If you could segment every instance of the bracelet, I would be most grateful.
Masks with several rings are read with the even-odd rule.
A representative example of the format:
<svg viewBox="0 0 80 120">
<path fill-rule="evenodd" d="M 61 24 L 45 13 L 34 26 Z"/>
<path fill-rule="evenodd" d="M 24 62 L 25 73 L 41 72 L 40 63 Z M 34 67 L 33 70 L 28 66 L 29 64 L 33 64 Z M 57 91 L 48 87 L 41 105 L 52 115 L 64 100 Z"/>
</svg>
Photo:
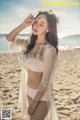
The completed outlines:
<svg viewBox="0 0 80 120">
<path fill-rule="evenodd" d="M 41 84 L 44 86 L 48 86 L 49 83 L 47 82 L 42 81 Z"/>
</svg>

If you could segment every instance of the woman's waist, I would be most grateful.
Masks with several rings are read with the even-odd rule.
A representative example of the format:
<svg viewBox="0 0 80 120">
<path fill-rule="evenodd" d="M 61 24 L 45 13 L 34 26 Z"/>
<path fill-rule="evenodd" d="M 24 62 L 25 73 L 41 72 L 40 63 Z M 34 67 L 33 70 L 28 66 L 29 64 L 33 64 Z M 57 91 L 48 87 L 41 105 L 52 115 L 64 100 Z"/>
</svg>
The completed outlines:
<svg viewBox="0 0 80 120">
<path fill-rule="evenodd" d="M 27 84 L 28 86 L 34 89 L 38 89 L 38 88 L 40 84 L 42 79 L 29 79 L 28 77 Z M 53 84 L 51 83 L 50 82 L 47 86 L 48 89 L 53 89 Z"/>
<path fill-rule="evenodd" d="M 40 83 L 42 79 L 42 77 L 36 77 L 35 75 L 29 76 L 28 74 L 28 81 L 32 82 L 33 83 Z"/>
<path fill-rule="evenodd" d="M 39 79 L 29 79 L 28 77 L 27 84 L 30 88 L 32 88 L 37 89 L 39 86 L 41 82 L 41 80 Z"/>
</svg>

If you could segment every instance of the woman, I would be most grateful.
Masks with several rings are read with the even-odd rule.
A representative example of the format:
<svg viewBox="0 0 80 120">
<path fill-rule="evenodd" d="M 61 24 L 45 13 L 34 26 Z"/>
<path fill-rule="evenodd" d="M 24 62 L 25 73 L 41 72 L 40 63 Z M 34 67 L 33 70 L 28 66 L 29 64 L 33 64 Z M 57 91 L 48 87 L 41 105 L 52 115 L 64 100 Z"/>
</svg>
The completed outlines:
<svg viewBox="0 0 80 120">
<path fill-rule="evenodd" d="M 57 17 L 53 14 L 51 10 L 47 11 L 39 11 L 38 15 L 36 17 L 32 17 L 34 16 L 30 14 L 24 21 L 22 24 L 21 24 L 7 35 L 6 39 L 11 42 L 10 48 L 14 47 L 15 46 L 20 46 L 22 49 L 20 58 L 21 62 L 21 73 L 22 77 L 20 82 L 19 99 L 19 103 L 18 108 L 21 108 L 22 112 L 27 115 L 27 113 L 30 117 L 30 120 L 59 120 L 53 95 L 53 84 L 54 80 L 55 72 L 57 68 L 58 58 L 58 46 L 57 27 L 57 21 L 58 23 Z M 22 30 L 31 25 L 32 27 L 32 32 L 31 36 L 27 39 L 26 40 L 16 37 Z"/>
</svg>

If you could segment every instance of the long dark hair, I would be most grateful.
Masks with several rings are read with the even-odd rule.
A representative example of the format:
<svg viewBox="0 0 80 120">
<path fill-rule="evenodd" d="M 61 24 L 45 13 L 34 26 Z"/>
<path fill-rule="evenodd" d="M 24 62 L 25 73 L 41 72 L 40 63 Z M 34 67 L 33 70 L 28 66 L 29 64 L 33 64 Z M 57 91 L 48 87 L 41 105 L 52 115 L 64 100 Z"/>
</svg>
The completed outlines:
<svg viewBox="0 0 80 120">
<path fill-rule="evenodd" d="M 57 29 L 57 22 L 58 24 L 57 17 L 56 18 L 55 14 L 50 14 L 47 12 L 40 12 L 35 18 L 39 17 L 38 16 L 42 14 L 45 15 L 48 23 L 49 32 L 47 33 L 46 33 L 45 37 L 48 43 L 55 47 L 56 49 L 57 54 L 58 52 L 58 42 Z M 30 51 L 34 48 L 37 37 L 37 35 L 32 34 L 30 38 L 30 42 L 27 46 L 27 48 L 25 52 L 23 53 L 27 55 Z"/>
</svg>

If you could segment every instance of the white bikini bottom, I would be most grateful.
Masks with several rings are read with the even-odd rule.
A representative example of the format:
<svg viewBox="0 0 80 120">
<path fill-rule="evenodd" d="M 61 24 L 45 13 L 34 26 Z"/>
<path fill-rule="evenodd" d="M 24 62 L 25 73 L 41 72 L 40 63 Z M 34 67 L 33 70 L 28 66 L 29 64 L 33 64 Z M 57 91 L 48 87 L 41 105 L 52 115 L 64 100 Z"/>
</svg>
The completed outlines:
<svg viewBox="0 0 80 120">
<path fill-rule="evenodd" d="M 38 90 L 39 89 L 35 89 L 31 88 L 27 85 L 27 95 L 29 95 L 33 100 L 34 98 L 35 97 Z M 42 96 L 40 100 L 43 101 L 47 101 L 47 93 L 45 92 L 43 96 Z"/>
</svg>

